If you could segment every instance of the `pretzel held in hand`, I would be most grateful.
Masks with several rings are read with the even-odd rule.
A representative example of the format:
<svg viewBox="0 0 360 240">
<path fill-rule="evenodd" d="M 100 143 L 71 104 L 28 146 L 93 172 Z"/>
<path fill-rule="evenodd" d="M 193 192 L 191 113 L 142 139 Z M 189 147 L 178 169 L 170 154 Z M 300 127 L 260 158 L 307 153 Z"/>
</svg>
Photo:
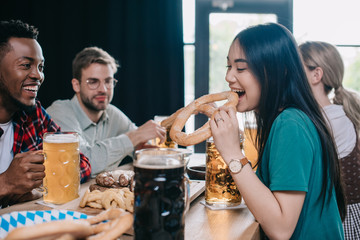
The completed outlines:
<svg viewBox="0 0 360 240">
<path fill-rule="evenodd" d="M 175 112 L 176 115 L 171 127 L 170 134 L 171 139 L 183 146 L 188 146 L 197 144 L 205 140 L 211 136 L 211 132 L 209 122 L 205 123 L 202 127 L 198 129 L 194 132 L 190 134 L 187 134 L 181 131 L 190 116 L 197 111 L 201 111 L 201 109 L 206 107 L 207 103 L 209 103 L 227 99 L 229 101 L 223 105 L 228 106 L 235 108 L 238 102 L 238 96 L 235 92 L 229 91 L 224 92 L 205 95 L 195 100 L 185 107 Z M 208 107 L 206 114 L 209 118 L 209 113 L 208 111 L 212 111 L 211 117 L 212 119 L 216 110 Z M 161 124 L 163 126 L 168 125 L 171 119 L 164 123 L 165 119 Z M 168 117 L 171 118 L 172 116 Z"/>
<path fill-rule="evenodd" d="M 170 129 L 175 120 L 178 117 L 179 113 L 186 107 L 182 107 L 184 108 L 181 108 L 167 118 L 163 120 L 160 124 L 161 126 L 167 128 L 165 129 Z M 206 115 L 206 116 L 210 118 L 217 108 L 215 106 L 208 104 L 203 104 L 198 107 L 197 111 Z"/>
</svg>

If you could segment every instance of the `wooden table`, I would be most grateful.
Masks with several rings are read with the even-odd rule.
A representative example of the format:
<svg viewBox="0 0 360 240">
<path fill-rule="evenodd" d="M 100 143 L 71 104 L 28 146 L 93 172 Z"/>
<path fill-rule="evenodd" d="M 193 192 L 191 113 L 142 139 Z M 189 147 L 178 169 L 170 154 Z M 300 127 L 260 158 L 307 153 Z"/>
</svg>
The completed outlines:
<svg viewBox="0 0 360 240">
<path fill-rule="evenodd" d="M 204 195 L 203 193 L 193 201 L 190 206 L 190 209 L 185 218 L 185 239 L 190 240 L 236 240 L 240 239 L 249 240 L 253 240 L 260 239 L 259 226 L 250 211 L 246 208 L 230 210 L 211 210 L 205 207 L 200 202 L 204 200 Z M 78 207 L 80 197 L 68 203 L 52 207 L 37 204 L 38 200 L 28 202 L 14 205 L 8 208 L 0 209 L 0 215 L 14 211 L 35 210 L 44 210 L 59 209 L 79 211 L 91 215 L 97 214 L 98 210 L 87 208 L 83 208 Z M 188 165 L 194 165 L 205 164 L 205 154 L 193 154 Z M 94 179 L 81 185 L 80 196 L 88 189 L 89 185 L 93 183 Z M 133 236 L 125 235 L 120 238 L 123 240 L 132 240 Z M 123 165 L 121 169 L 131 169 L 132 165 Z"/>
</svg>

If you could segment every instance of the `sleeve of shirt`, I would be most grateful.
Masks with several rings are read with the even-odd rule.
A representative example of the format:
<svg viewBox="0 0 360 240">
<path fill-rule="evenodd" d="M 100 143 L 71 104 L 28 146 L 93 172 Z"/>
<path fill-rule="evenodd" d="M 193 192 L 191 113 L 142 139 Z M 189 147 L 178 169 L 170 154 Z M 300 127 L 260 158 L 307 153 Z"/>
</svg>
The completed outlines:
<svg viewBox="0 0 360 240">
<path fill-rule="evenodd" d="M 81 183 L 83 183 L 87 181 L 91 178 L 91 166 L 88 158 L 82 153 L 80 153 L 80 171 Z M 56 132 L 61 131 L 61 129 L 54 121 L 46 111 L 42 107 L 42 115 L 44 120 L 43 122 L 44 130 L 47 130 L 44 132 Z"/>
<path fill-rule="evenodd" d="M 311 138 L 309 134 L 309 130 L 305 123 L 294 119 L 280 120 L 273 126 L 272 132 L 268 140 L 269 144 L 267 154 L 269 158 L 268 164 L 269 172 L 269 187 L 271 191 L 308 191 L 308 187 L 311 169 L 314 157 L 314 149 Z M 296 168 L 296 172 L 292 170 Z"/>
<path fill-rule="evenodd" d="M 87 141 L 80 145 L 83 147 L 81 148 L 84 153 L 87 154 L 92 161 L 91 161 L 93 169 L 93 176 L 105 170 L 111 170 L 116 168 L 120 164 L 122 159 L 128 155 L 131 155 L 134 149 L 133 145 L 129 139 L 126 134 L 121 134 L 121 135 L 100 141 L 95 141 L 94 145 L 90 145 Z"/>
<path fill-rule="evenodd" d="M 83 183 L 87 181 L 91 178 L 91 166 L 88 158 L 82 153 L 80 153 L 80 171 L 81 183 Z"/>
</svg>

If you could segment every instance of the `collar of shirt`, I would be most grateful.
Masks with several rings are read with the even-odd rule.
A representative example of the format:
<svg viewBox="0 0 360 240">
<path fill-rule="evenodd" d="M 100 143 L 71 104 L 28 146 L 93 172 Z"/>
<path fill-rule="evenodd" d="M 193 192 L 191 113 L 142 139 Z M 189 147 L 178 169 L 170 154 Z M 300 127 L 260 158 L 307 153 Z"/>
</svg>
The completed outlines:
<svg viewBox="0 0 360 240">
<path fill-rule="evenodd" d="M 108 121 L 109 120 L 109 116 L 107 112 L 107 110 L 105 110 L 100 119 L 99 123 L 95 123 L 90 120 L 90 119 L 86 114 L 81 107 L 76 95 L 75 94 L 71 100 L 72 105 L 74 109 L 74 112 L 78 113 L 77 116 L 80 125 L 82 129 L 82 130 L 86 130 L 89 127 L 93 125 L 96 125 L 104 121 Z"/>
<path fill-rule="evenodd" d="M 34 109 L 28 112 L 23 111 L 19 111 L 14 114 L 12 121 L 14 128 L 14 142 L 13 151 L 14 153 L 25 152 L 31 150 L 37 150 L 42 148 L 42 137 L 44 132 L 49 131 L 60 131 L 59 127 L 52 121 L 50 117 L 41 106 L 40 102 L 36 100 L 36 105 Z"/>
</svg>

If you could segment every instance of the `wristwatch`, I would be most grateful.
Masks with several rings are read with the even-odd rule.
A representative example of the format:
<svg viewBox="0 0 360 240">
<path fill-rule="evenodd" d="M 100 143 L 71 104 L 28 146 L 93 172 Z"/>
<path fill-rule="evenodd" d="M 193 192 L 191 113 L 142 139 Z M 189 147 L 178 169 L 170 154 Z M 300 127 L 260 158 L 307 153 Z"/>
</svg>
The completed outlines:
<svg viewBox="0 0 360 240">
<path fill-rule="evenodd" d="M 231 161 L 230 161 L 228 166 L 230 171 L 230 172 L 235 174 L 240 172 L 245 165 L 249 163 L 251 167 L 251 162 L 245 157 L 241 159 L 231 159 Z"/>
</svg>

